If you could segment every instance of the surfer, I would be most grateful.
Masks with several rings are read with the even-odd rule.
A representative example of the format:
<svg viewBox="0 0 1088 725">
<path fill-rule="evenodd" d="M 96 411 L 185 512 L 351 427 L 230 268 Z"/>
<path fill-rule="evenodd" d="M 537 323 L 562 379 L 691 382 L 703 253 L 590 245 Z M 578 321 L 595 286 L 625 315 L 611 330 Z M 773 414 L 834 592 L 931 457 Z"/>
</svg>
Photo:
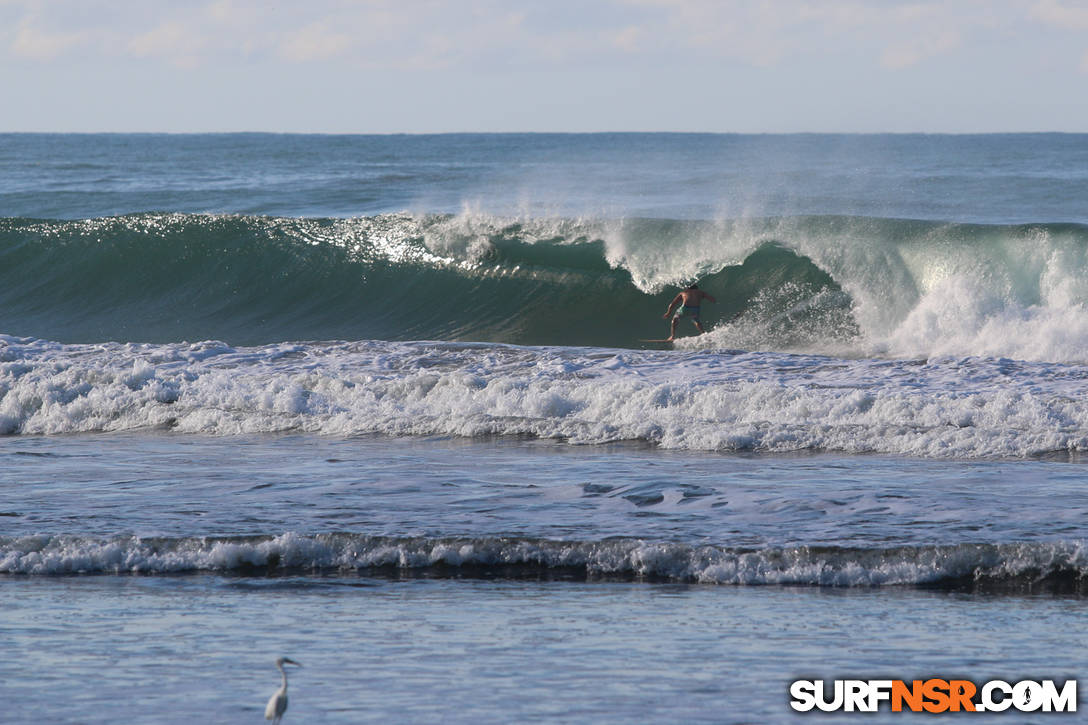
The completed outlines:
<svg viewBox="0 0 1088 725">
<path fill-rule="evenodd" d="M 676 311 L 671 321 L 670 336 L 665 341 L 670 343 L 674 340 L 678 321 L 683 317 L 691 317 L 694 324 L 700 334 L 706 333 L 700 322 L 700 306 L 703 299 L 713 302 L 717 300 L 712 296 L 698 288 L 697 284 L 692 284 L 677 295 L 670 304 L 663 318 L 668 319 L 676 307 Z"/>
</svg>

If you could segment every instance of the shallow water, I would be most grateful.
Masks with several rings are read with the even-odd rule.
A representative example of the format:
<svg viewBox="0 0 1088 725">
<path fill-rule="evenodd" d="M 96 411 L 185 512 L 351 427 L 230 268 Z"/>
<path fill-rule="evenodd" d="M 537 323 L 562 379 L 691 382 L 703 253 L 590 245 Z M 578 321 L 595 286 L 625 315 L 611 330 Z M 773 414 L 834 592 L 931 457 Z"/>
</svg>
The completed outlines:
<svg viewBox="0 0 1088 725">
<path fill-rule="evenodd" d="M 0 439 L 0 479 L 5 537 L 80 535 L 95 540 L 108 537 L 269 537 L 291 532 L 302 535 L 360 532 L 376 537 L 510 537 L 591 542 L 622 538 L 677 544 L 740 547 L 832 546 L 870 548 L 908 546 L 1078 541 L 1088 537 L 1088 492 L 1081 464 L 1037 461 L 944 461 L 824 454 L 782 456 L 663 451 L 640 443 L 576 447 L 556 441 L 502 437 L 483 439 L 372 436 L 337 438 L 298 434 L 217 437 L 145 432 L 140 433 L 42 437 L 25 436 Z"/>
<path fill-rule="evenodd" d="M 361 577 L 247 578 L 203 574 L 180 577 L 99 576 L 5 582 L 2 588 L 7 646 L 0 672 L 0 693 L 8 704 L 5 722 L 260 722 L 264 702 L 279 684 L 272 660 L 284 653 L 304 663 L 290 674 L 288 722 L 489 722 L 681 722 L 726 723 L 831 721 L 919 722 L 928 718 L 901 714 L 830 716 L 794 713 L 787 707 L 788 682 L 800 678 L 970 676 L 973 680 L 1068 679 L 1084 671 L 1084 600 L 1055 597 L 986 597 L 896 589 L 846 590 L 460 579 L 394 579 Z M 979 722 L 1024 722 L 1015 715 L 974 715 Z M 1076 713 L 1047 715 L 1045 722 L 1080 722 Z"/>
<path fill-rule="evenodd" d="M 1005 679 L 1072 679 L 1085 667 L 1084 599 L 1029 572 L 990 585 L 948 581 L 896 548 L 939 545 L 962 556 L 981 544 L 1055 545 L 1086 538 L 1082 466 L 1070 463 L 938 461 L 820 455 L 784 457 L 667 452 L 638 445 L 576 447 L 545 441 L 270 435 L 222 438 L 149 433 L 0 439 L 0 495 L 6 504 L 0 565 L 18 573 L 30 565 L 27 541 L 70 537 L 37 563 L 52 576 L 0 575 L 8 653 L 0 669 L 0 695 L 11 704 L 8 722 L 256 722 L 278 680 L 271 660 L 285 654 L 305 664 L 291 675 L 290 722 L 786 722 L 811 718 L 788 709 L 787 686 L 793 679 L 859 677 Z M 850 548 L 855 564 L 824 572 L 779 563 L 782 548 L 799 545 Z M 364 558 L 391 543 L 351 538 L 357 560 L 328 559 L 320 536 L 352 531 L 390 537 L 418 558 Z M 690 546 L 763 553 L 762 564 L 736 570 L 692 569 Z M 575 544 L 601 555 L 583 562 L 532 557 L 509 566 L 500 542 L 509 547 Z M 808 584 L 740 586 L 712 583 L 716 572 L 722 582 L 735 575 Z M 215 537 L 224 537 L 232 551 L 205 556 Z M 477 545 L 474 557 L 453 545 L 459 536 Z M 281 565 L 267 563 L 269 542 L 277 542 Z M 837 586 L 811 586 L 830 576 Z"/>
</svg>

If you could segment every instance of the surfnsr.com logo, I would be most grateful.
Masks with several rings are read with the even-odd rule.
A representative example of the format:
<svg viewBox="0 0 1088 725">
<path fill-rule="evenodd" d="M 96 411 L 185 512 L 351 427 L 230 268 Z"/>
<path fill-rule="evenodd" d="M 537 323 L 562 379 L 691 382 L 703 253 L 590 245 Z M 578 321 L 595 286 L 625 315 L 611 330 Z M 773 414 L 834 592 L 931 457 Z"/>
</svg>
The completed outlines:
<svg viewBox="0 0 1088 725">
<path fill-rule="evenodd" d="M 979 686 L 968 680 L 933 679 L 907 681 L 899 680 L 834 680 L 829 688 L 823 680 L 799 680 L 792 682 L 790 687 L 791 707 L 797 712 L 817 711 L 876 712 L 887 702 L 892 712 L 1001 712 L 1011 709 L 1022 712 L 1077 712 L 1077 680 L 1067 680 L 1060 687 L 1052 680 L 1008 682 L 994 679 Z"/>
</svg>

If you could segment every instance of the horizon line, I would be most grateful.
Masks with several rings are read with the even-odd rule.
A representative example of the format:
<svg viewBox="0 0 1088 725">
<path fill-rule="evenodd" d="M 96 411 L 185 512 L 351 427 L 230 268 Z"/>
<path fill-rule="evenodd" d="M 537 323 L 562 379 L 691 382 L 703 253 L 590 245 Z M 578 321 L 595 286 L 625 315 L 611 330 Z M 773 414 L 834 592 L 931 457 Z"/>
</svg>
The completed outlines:
<svg viewBox="0 0 1088 725">
<path fill-rule="evenodd" d="M 1048 130 L 958 131 L 696 131 L 650 130 L 534 131 L 308 131 L 230 130 L 169 131 L 155 130 L 106 130 L 56 131 L 0 130 L 0 135 L 155 135 L 163 136 L 176 135 L 259 135 L 356 136 L 489 136 L 538 135 L 542 136 L 631 135 L 750 136 L 987 136 L 1010 135 L 1086 135 L 1088 131 Z"/>
</svg>

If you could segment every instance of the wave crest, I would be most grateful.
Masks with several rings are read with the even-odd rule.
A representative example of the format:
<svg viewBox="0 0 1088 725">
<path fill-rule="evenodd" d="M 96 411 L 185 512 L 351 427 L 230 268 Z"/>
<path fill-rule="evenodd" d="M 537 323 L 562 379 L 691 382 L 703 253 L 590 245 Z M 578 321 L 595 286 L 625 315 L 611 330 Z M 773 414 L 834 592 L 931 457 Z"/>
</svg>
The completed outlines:
<svg viewBox="0 0 1088 725">
<path fill-rule="evenodd" d="M 815 352 L 847 356 L 915 357 L 966 354 L 1081 363 L 1088 355 L 1088 227 L 1071 224 L 992 226 L 851 217 L 796 217 L 723 221 L 504 218 L 466 212 L 460 215 L 387 214 L 353 219 L 303 219 L 175 214 L 146 214 L 78 221 L 0 219 L 0 299 L 5 333 L 77 342 L 224 339 L 240 344 L 319 339 L 466 340 L 538 345 L 637 347 L 639 338 L 659 338 L 667 328 L 660 316 L 679 285 L 695 279 L 720 301 L 708 307 L 704 321 L 713 332 L 681 343 L 690 347 Z"/>
<path fill-rule="evenodd" d="M 315 572 L 414 573 L 432 575 L 562 576 L 589 579 L 620 577 L 738 585 L 805 585 L 835 587 L 922 586 L 995 591 L 1058 591 L 1088 594 L 1088 550 L 1081 541 L 1037 543 L 969 544 L 865 549 L 809 546 L 750 550 L 621 539 L 598 541 L 560 541 L 522 538 L 382 537 L 343 533 L 307 535 L 289 533 L 273 536 L 164 538 L 121 537 L 104 539 L 70 536 L 0 537 L 0 573 L 56 576 L 97 573 L 154 574 L 217 572 L 233 574 Z"/>
</svg>

